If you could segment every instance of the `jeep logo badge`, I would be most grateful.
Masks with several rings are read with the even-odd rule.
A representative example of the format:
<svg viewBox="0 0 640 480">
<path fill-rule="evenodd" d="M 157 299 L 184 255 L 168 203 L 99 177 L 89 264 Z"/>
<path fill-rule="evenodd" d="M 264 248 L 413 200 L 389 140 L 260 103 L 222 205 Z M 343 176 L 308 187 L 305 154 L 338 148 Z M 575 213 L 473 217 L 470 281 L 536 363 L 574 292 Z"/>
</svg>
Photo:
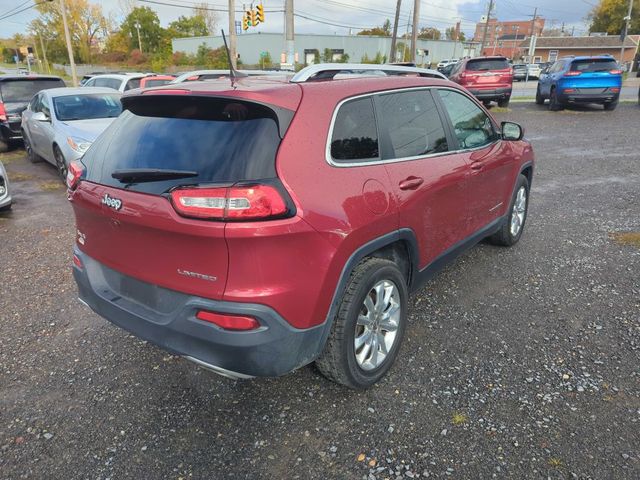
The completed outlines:
<svg viewBox="0 0 640 480">
<path fill-rule="evenodd" d="M 117 211 L 121 209 L 122 207 L 122 201 L 119 199 L 109 196 L 109 194 L 105 193 L 103 198 L 102 199 L 101 203 L 106 206 L 114 209 Z"/>
</svg>

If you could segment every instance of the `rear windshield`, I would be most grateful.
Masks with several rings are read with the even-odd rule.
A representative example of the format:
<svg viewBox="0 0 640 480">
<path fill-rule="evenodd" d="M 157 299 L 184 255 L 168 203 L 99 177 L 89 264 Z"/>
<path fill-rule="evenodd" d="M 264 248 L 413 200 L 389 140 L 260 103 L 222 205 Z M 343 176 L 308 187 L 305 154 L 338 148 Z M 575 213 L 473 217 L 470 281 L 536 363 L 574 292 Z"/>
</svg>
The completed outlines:
<svg viewBox="0 0 640 480">
<path fill-rule="evenodd" d="M 173 79 L 148 79 L 146 80 L 145 81 L 145 87 L 151 87 L 164 85 L 170 82 Z"/>
<path fill-rule="evenodd" d="M 503 70 L 510 68 L 507 59 L 473 59 L 468 61 L 466 66 L 466 70 L 473 71 Z"/>
<path fill-rule="evenodd" d="M 158 97 L 151 95 L 132 98 L 125 105 L 125 110 L 107 129 L 89 149 L 82 160 L 87 169 L 86 179 L 96 183 L 143 192 L 161 194 L 179 185 L 216 184 L 230 184 L 240 181 L 276 178 L 275 157 L 280 141 L 277 118 L 273 110 L 265 106 L 233 99 L 169 96 Z M 197 172 L 197 177 L 137 183 L 122 183 L 111 176 L 114 171 L 129 169 L 161 169 Z"/>
<path fill-rule="evenodd" d="M 56 116 L 59 120 L 64 121 L 117 117 L 121 112 L 122 108 L 119 95 L 109 94 L 80 94 L 78 95 L 68 95 L 54 98 L 53 103 L 54 109 Z"/>
<path fill-rule="evenodd" d="M 612 59 L 586 59 L 584 60 L 573 60 L 571 67 L 571 71 L 590 72 L 600 72 L 619 69 L 616 61 Z"/>
<path fill-rule="evenodd" d="M 60 79 L 18 79 L 14 80 L 7 80 L 0 82 L 0 95 L 4 103 L 12 102 L 28 102 L 37 93 L 42 90 L 61 87 L 65 87 L 64 82 Z"/>
</svg>

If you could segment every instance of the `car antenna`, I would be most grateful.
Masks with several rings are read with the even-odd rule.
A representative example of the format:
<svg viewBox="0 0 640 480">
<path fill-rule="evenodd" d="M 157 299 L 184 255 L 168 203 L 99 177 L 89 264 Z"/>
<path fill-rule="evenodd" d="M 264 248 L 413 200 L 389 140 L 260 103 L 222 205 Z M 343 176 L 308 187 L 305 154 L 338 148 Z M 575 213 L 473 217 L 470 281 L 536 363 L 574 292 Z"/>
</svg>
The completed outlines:
<svg viewBox="0 0 640 480">
<path fill-rule="evenodd" d="M 246 73 L 240 72 L 234 69 L 231 59 L 231 54 L 227 44 L 226 37 L 223 29 L 221 29 L 222 36 L 223 38 L 224 44 L 228 59 L 230 72 L 230 78 L 233 80 L 237 78 L 243 77 L 247 77 L 248 75 Z"/>
</svg>

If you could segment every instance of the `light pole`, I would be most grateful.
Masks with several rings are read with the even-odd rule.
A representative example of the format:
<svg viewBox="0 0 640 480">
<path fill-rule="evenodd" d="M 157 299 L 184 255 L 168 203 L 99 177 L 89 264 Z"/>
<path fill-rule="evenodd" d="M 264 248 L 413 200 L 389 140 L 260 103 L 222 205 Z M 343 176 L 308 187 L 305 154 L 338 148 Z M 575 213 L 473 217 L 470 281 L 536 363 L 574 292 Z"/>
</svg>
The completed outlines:
<svg viewBox="0 0 640 480">
<path fill-rule="evenodd" d="M 77 87 L 78 85 L 77 77 L 76 73 L 76 69 L 71 42 L 68 26 L 66 12 L 66 8 L 64 0 L 59 0 L 65 35 L 66 43 L 70 64 L 71 69 L 73 86 Z"/>
<path fill-rule="evenodd" d="M 624 45 L 631 18 L 632 9 L 633 5 L 633 0 L 629 0 L 628 12 L 626 17 L 624 17 L 625 23 L 621 37 L 622 42 L 620 54 L 620 67 L 623 68 L 625 45 Z M 629 70 L 631 71 L 631 67 Z"/>
<path fill-rule="evenodd" d="M 140 31 L 140 23 L 136 20 L 135 24 L 134 25 L 137 31 L 138 40 L 139 48 L 139 49 L 142 54 L 142 49 Z"/>
</svg>

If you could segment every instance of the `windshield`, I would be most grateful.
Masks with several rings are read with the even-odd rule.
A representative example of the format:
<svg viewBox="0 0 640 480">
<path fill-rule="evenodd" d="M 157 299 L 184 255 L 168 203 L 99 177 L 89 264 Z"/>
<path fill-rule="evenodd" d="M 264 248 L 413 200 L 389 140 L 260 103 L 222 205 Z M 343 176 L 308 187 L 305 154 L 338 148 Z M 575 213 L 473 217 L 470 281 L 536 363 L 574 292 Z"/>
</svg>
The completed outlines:
<svg viewBox="0 0 640 480">
<path fill-rule="evenodd" d="M 151 87 L 164 85 L 170 82 L 173 79 L 146 79 L 145 82 L 145 87 Z"/>
<path fill-rule="evenodd" d="M 15 102 L 28 102 L 37 93 L 42 90 L 61 87 L 65 87 L 64 82 L 60 79 L 30 79 L 27 78 L 23 79 L 7 80 L 0 82 L 0 97 L 4 103 Z"/>
<path fill-rule="evenodd" d="M 483 59 L 473 60 L 473 59 L 468 61 L 466 68 L 466 70 L 471 71 L 504 70 L 510 68 L 508 63 L 506 59 Z"/>
<path fill-rule="evenodd" d="M 577 60 L 573 61 L 571 67 L 571 71 L 590 72 L 602 72 L 619 69 L 616 61 L 612 59 L 586 59 L 584 60 Z"/>
<path fill-rule="evenodd" d="M 53 104 L 56 116 L 59 120 L 64 121 L 118 117 L 122 110 L 122 107 L 119 95 L 111 94 L 78 94 L 53 98 Z"/>
</svg>

